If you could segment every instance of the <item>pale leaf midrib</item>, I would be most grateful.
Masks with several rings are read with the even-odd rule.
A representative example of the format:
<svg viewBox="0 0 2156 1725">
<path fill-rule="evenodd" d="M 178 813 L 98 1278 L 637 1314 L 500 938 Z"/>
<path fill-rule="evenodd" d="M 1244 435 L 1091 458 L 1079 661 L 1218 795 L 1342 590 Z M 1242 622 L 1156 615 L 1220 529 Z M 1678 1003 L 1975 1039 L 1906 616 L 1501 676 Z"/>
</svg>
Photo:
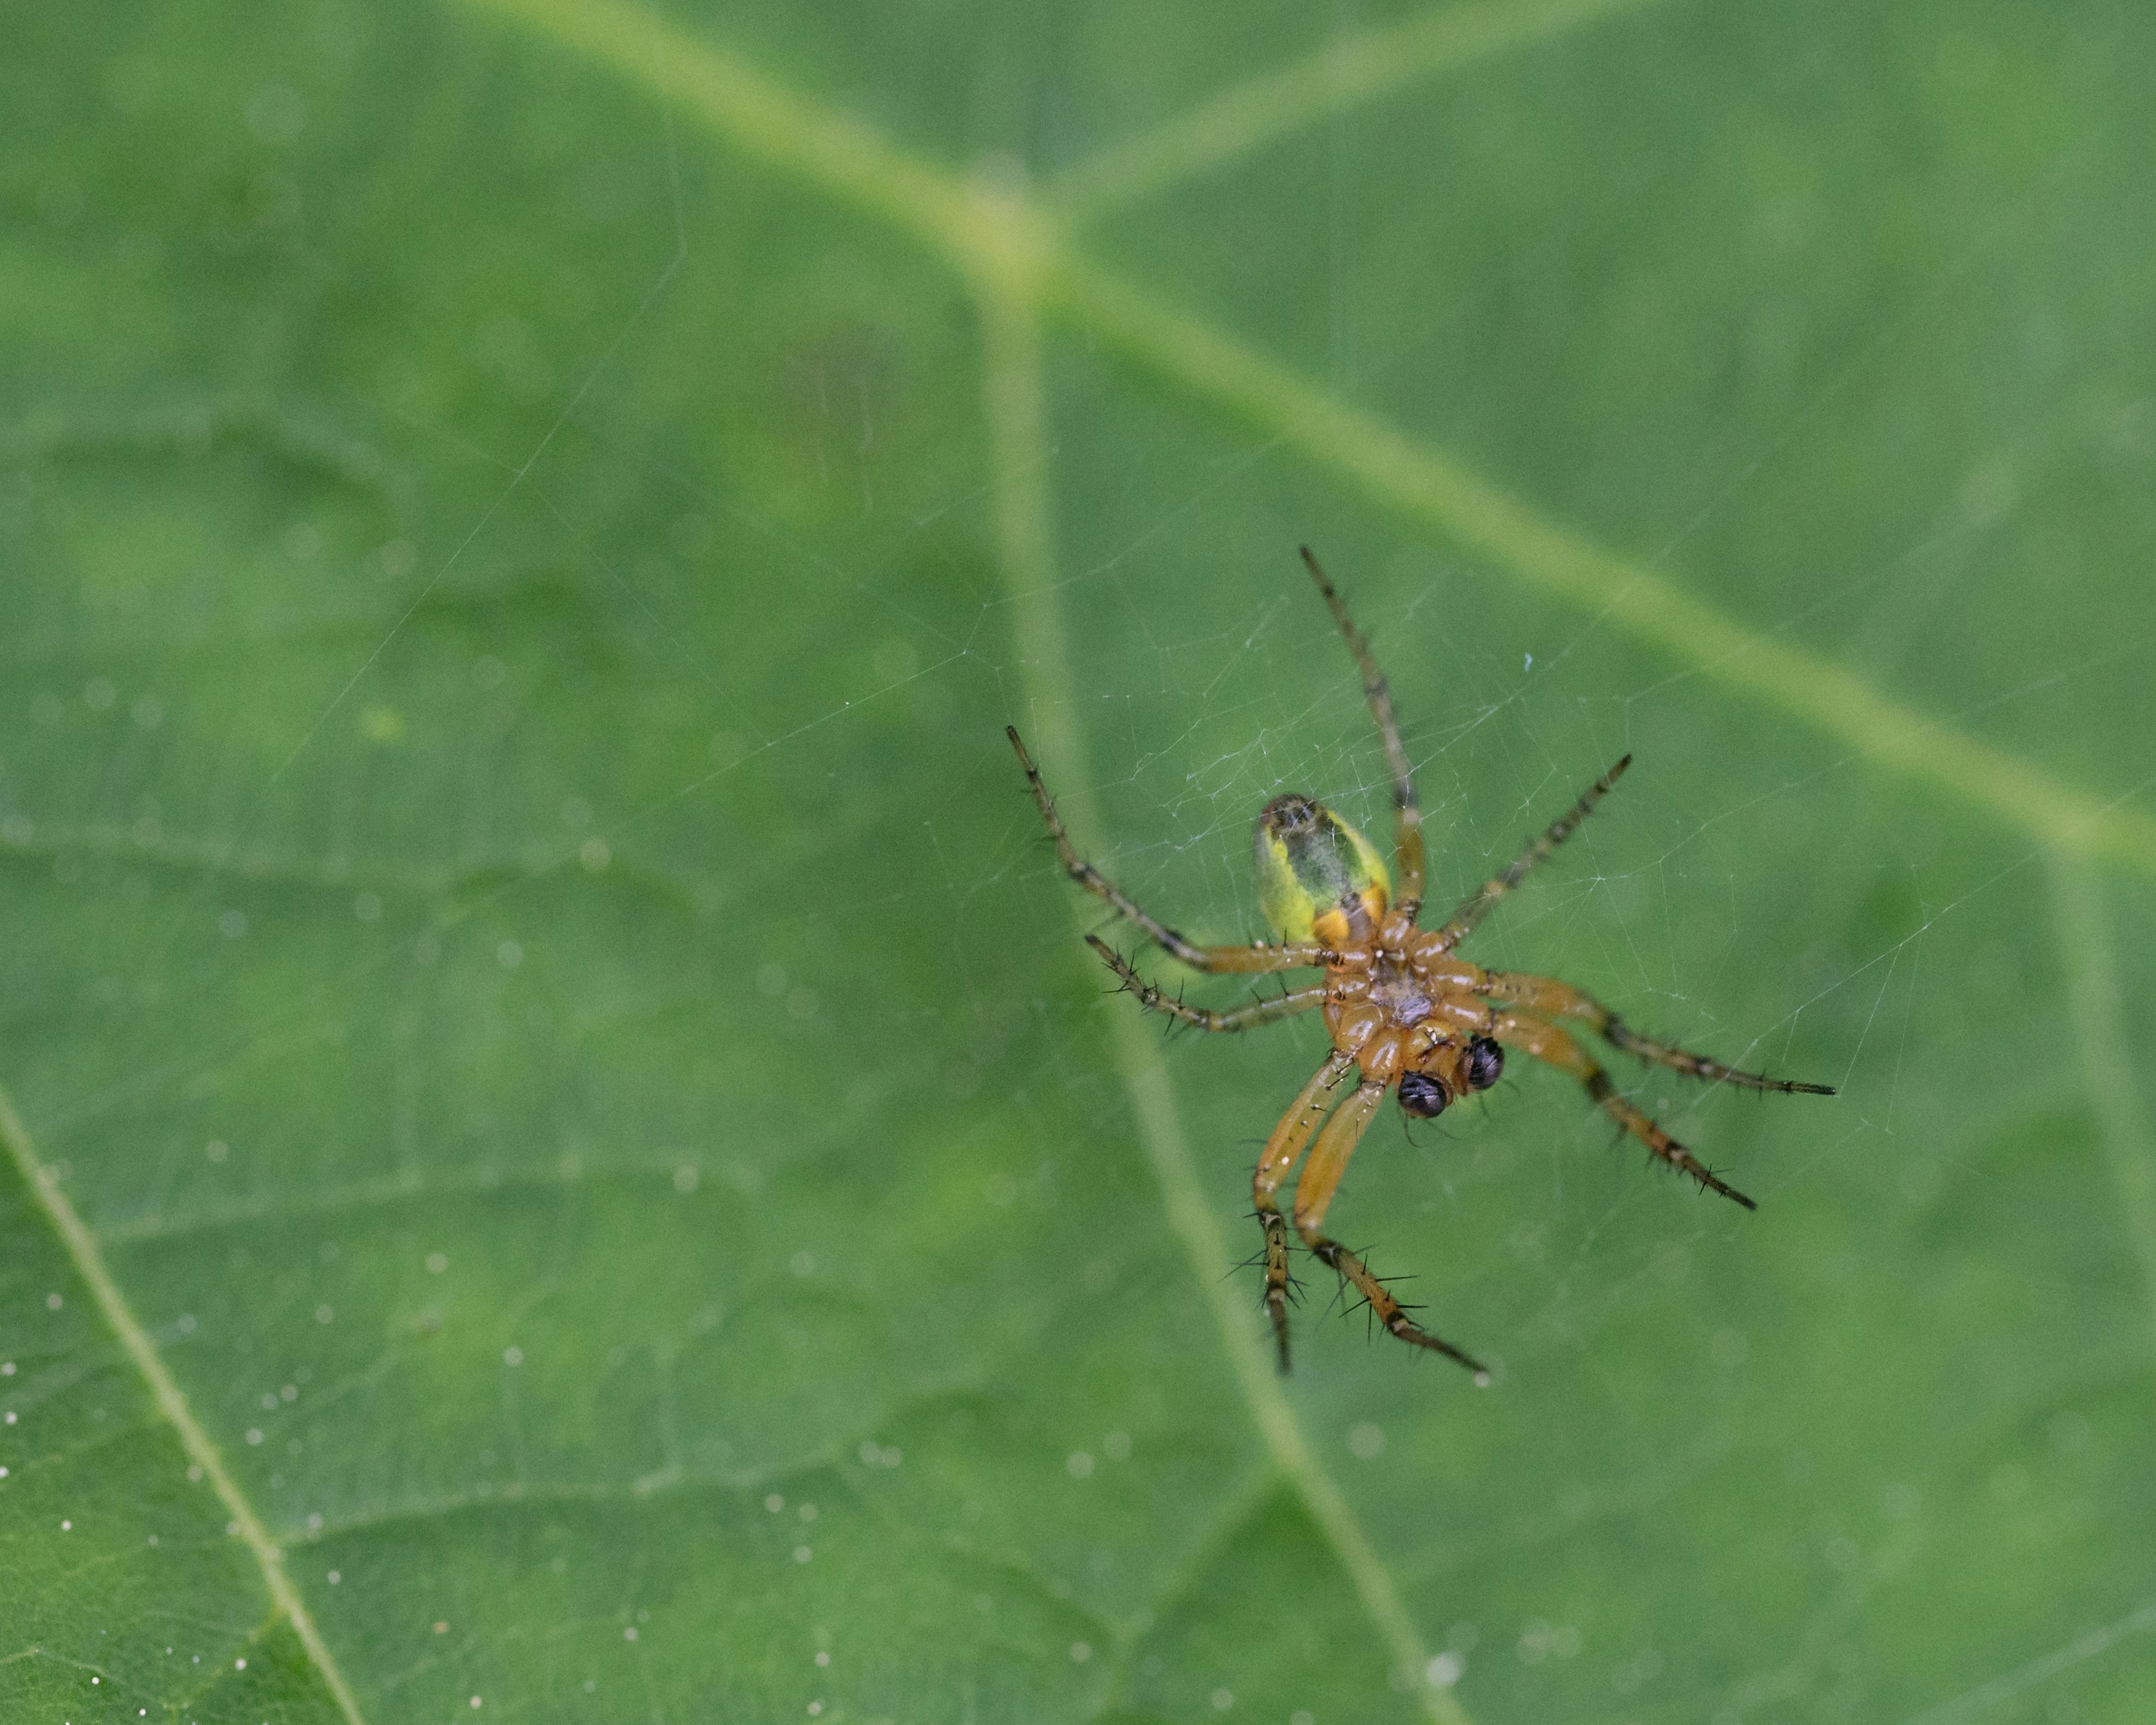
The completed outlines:
<svg viewBox="0 0 2156 1725">
<path fill-rule="evenodd" d="M 740 150 L 892 222 L 941 254 L 978 290 L 992 287 L 1060 316 L 1208 401 L 1267 430 L 1382 504 L 1434 527 L 1524 584 L 1573 602 L 1732 693 L 1788 715 L 1912 782 L 1944 792 L 2052 848 L 2156 875 L 2156 818 L 2093 795 L 1891 700 L 1851 672 L 1752 629 L 1649 567 L 1603 548 L 1390 425 L 1316 387 L 1215 326 L 1181 313 L 1075 251 L 1043 208 L 1004 191 L 988 197 L 754 71 L 742 61 L 621 0 L 465 0 L 540 30 L 681 106 Z"/>
<path fill-rule="evenodd" d="M 44 1217 L 105 1319 L 144 1380 L 159 1410 L 175 1429 L 188 1461 L 200 1468 L 254 1558 L 272 1604 L 291 1625 L 310 1661 L 348 1725 L 366 1725 L 357 1703 L 297 1589 L 285 1570 L 280 1551 L 223 1463 L 216 1445 L 196 1418 L 180 1389 L 109 1271 L 94 1236 L 37 1154 L 31 1137 L 5 1091 L 0 1090 L 0 1138 L 33 1204 Z"/>
<path fill-rule="evenodd" d="M 2153 1332 L 2156 1332 L 2156 1143 L 2128 1043 L 2115 950 L 2116 938 L 2104 901 L 2102 883 L 2091 871 L 2074 860 L 2052 857 L 2051 881 L 2058 939 L 2084 1082 L 2097 1126 L 2099 1144 L 2116 1189 L 2128 1240 L 2135 1255 Z"/>
<path fill-rule="evenodd" d="M 1334 1552 L 1396 1665 L 1408 1671 L 1424 1712 L 1439 1725 L 1469 1725 L 1455 1696 L 1424 1679 L 1430 1656 L 1389 1572 L 1337 1485 L 1316 1457 L 1253 1330 L 1251 1315 L 1219 1267 L 1232 1260 L 1184 1138 L 1158 1042 L 1134 1012 L 1111 1015 L 1111 1052 L 1169 1222 L 1212 1316 L 1239 1392 L 1276 1466 Z M 980 296 L 984 335 L 984 399 L 989 426 L 997 536 L 1011 605 L 1019 680 L 1025 692 L 1024 716 L 1044 760 L 1061 772 L 1065 817 L 1081 839 L 1097 829 L 1060 614 L 1045 469 L 1050 451 L 1039 332 L 1030 307 L 988 285 Z"/>
</svg>

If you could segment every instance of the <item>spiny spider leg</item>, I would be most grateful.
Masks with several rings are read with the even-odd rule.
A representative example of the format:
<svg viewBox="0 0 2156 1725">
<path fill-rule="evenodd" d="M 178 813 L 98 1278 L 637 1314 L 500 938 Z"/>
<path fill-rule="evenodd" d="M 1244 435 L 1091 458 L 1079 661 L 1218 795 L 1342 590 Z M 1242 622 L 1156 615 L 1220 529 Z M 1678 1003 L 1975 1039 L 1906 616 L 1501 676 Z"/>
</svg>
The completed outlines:
<svg viewBox="0 0 2156 1725">
<path fill-rule="evenodd" d="M 1541 1017 L 1568 1019 L 1584 1024 L 1614 1046 L 1641 1060 L 1705 1080 L 1762 1091 L 1832 1096 L 1834 1087 L 1812 1083 L 1779 1080 L 1732 1069 L 1715 1060 L 1650 1039 L 1630 1028 L 1606 1007 L 1584 992 L 1554 979 L 1528 974 L 1487 972 L 1476 991 L 1494 1000 L 1523 1008 Z"/>
<path fill-rule="evenodd" d="M 1607 1075 L 1566 1032 L 1524 1013 L 1493 1013 L 1490 1031 L 1502 1045 L 1517 1048 L 1579 1080 L 1592 1099 L 1617 1123 L 1661 1158 L 1696 1179 L 1703 1188 L 1712 1190 L 1752 1210 L 1757 1208 L 1755 1202 L 1724 1183 L 1651 1119 L 1618 1093 Z"/>
<path fill-rule="evenodd" d="M 1190 1006 L 1145 980 L 1122 955 L 1097 937 L 1088 934 L 1086 940 L 1145 1009 L 1164 1014 L 1185 1024 L 1209 1032 L 1231 1032 L 1255 1028 L 1322 1005 L 1327 996 L 1327 986 L 1322 983 L 1291 991 L 1223 1013 Z"/>
<path fill-rule="evenodd" d="M 1473 1372 L 1478 1385 L 1487 1385 L 1490 1377 L 1487 1368 L 1457 1347 L 1425 1332 L 1409 1319 L 1398 1301 L 1357 1255 L 1320 1231 L 1324 1215 L 1354 1148 L 1390 1087 L 1385 1083 L 1364 1081 L 1326 1124 L 1297 1185 L 1294 1210 L 1296 1227 L 1311 1253 L 1351 1283 L 1367 1302 L 1377 1321 L 1395 1337 L 1414 1346 L 1444 1354 Z"/>
<path fill-rule="evenodd" d="M 1276 1125 L 1262 1151 L 1253 1176 L 1253 1204 L 1263 1230 L 1265 1284 L 1265 1304 L 1276 1337 L 1280 1371 L 1289 1370 L 1290 1352 L 1287 1304 L 1290 1280 L 1284 1223 L 1276 1203 L 1278 1189 L 1292 1169 L 1329 1107 L 1332 1094 L 1353 1064 L 1349 1055 L 1335 1051 L 1319 1068 Z"/>
<path fill-rule="evenodd" d="M 1308 546 L 1300 552 L 1358 664 L 1367 699 L 1383 742 L 1392 778 L 1396 814 L 1394 851 L 1399 877 L 1398 909 L 1412 923 L 1419 914 L 1424 888 L 1425 860 L 1418 800 L 1409 760 L 1399 735 L 1388 685 L 1368 641 L 1352 620 L 1342 598 Z"/>
<path fill-rule="evenodd" d="M 1147 913 L 1075 852 L 1042 778 L 1014 726 L 1006 730 L 1065 871 L 1080 885 L 1108 904 L 1116 912 L 1137 924 L 1170 955 L 1196 969 L 1214 973 L 1262 973 L 1299 968 L 1322 968 L 1339 957 L 1314 943 L 1202 947 Z"/>
<path fill-rule="evenodd" d="M 1568 838 L 1616 783 L 1631 762 L 1629 753 L 1619 760 L 1579 798 L 1574 805 L 1523 850 L 1503 871 L 1462 902 L 1438 932 L 1442 948 L 1448 951 L 1470 934 L 1500 899 L 1519 885 L 1527 874 Z"/>
</svg>

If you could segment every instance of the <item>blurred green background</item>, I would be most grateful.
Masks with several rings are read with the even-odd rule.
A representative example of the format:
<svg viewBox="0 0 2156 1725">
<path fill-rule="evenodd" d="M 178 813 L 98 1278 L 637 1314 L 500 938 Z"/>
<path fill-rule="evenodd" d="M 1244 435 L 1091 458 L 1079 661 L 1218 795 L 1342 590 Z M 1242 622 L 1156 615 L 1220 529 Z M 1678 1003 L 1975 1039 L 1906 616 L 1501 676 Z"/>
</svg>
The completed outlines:
<svg viewBox="0 0 2156 1725">
<path fill-rule="evenodd" d="M 18 8 L 0 74 L 0 1711 L 21 1720 L 1678 1722 L 2128 1720 L 2156 1716 L 2156 1168 L 2140 1056 L 2156 1026 L 2151 647 L 2156 638 L 2156 29 L 2132 0 L 1453 0 L 1442 6 L 625 6 L 602 0 Z M 1104 986 L 1000 732 L 1025 727 L 1084 844 L 1147 904 L 1203 938 L 1257 933 L 1246 834 L 1262 801 L 1301 789 L 1382 830 L 1383 763 L 1347 659 L 1294 558 L 1322 550 L 1389 667 L 1428 810 L 1440 907 L 1630 748 L 1626 784 L 1472 949 L 1591 986 L 1654 1031 L 1844 1089 L 1836 1101 L 1736 1096 L 1623 1068 L 1638 1097 L 1763 1204 L 1748 1217 L 1646 1167 L 1560 1077 L 1530 1070 L 1427 1127 L 1381 1116 L 1332 1216 L 1498 1373 L 1489 1391 L 1339 1317 L 1313 1273 L 1291 1379 L 1266 1368 L 1246 1216 L 1251 1151 L 1319 1057 L 1316 1026 L 1167 1042 Z"/>
</svg>

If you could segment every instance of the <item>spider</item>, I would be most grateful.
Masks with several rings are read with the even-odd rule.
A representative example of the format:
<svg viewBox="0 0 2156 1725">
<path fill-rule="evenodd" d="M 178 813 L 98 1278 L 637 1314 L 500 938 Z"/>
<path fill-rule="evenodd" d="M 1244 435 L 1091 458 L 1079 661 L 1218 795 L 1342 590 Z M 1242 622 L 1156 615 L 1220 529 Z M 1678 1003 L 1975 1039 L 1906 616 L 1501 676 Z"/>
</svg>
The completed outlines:
<svg viewBox="0 0 2156 1725">
<path fill-rule="evenodd" d="M 1438 929 L 1418 929 L 1424 886 L 1424 848 L 1417 798 L 1387 686 L 1370 647 L 1317 559 L 1306 547 L 1301 553 L 1353 657 L 1389 764 L 1395 813 L 1396 902 L 1384 860 L 1360 832 L 1332 810 L 1300 793 L 1276 797 L 1258 814 L 1254 838 L 1257 895 L 1278 942 L 1203 947 L 1147 912 L 1075 850 L 1041 777 L 1014 726 L 1006 730 L 1066 873 L 1176 959 L 1201 973 L 1253 974 L 1317 968 L 1324 979 L 1224 1013 L 1192 1006 L 1144 979 L 1128 959 L 1094 934 L 1086 940 L 1143 1008 L 1206 1032 L 1238 1032 L 1320 1009 L 1333 1046 L 1265 1141 L 1253 1177 L 1254 1209 L 1263 1231 L 1264 1300 L 1284 1373 L 1290 1364 L 1288 1245 L 1279 1194 L 1307 1148 L 1311 1156 L 1295 1187 L 1292 1219 L 1305 1247 L 1354 1289 L 1389 1334 L 1456 1361 L 1486 1385 L 1489 1370 L 1462 1349 L 1422 1328 L 1358 1255 L 1322 1232 L 1326 1214 L 1353 1152 L 1389 1091 L 1407 1115 L 1424 1119 L 1498 1081 L 1508 1048 L 1519 1050 L 1580 1081 L 1593 1101 L 1657 1158 L 1748 1210 L 1757 1208 L 1625 1098 L 1558 1019 L 1584 1026 L 1626 1054 L 1704 1080 L 1762 1091 L 1833 1095 L 1832 1088 L 1747 1073 L 1639 1034 L 1590 995 L 1552 978 L 1484 969 L 1455 952 L 1491 910 L 1578 827 L 1630 764 L 1624 756 L 1502 872 L 1464 901 Z M 1339 1101 L 1351 1070 L 1358 1081 Z"/>
</svg>

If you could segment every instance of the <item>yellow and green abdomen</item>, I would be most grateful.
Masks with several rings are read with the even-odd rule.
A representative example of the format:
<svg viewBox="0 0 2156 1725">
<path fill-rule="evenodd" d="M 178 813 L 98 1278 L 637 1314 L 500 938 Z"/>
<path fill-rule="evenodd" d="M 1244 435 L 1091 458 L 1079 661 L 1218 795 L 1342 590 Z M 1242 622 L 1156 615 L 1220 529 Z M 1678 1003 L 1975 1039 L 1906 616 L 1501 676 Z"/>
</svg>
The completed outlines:
<svg viewBox="0 0 2156 1725">
<path fill-rule="evenodd" d="M 1277 798 L 1260 812 L 1254 836 L 1255 870 L 1260 908 L 1278 937 L 1292 943 L 1314 941 L 1334 948 L 1365 938 L 1387 911 L 1390 891 L 1389 875 L 1383 859 L 1361 833 L 1325 806 L 1300 795 Z"/>
</svg>

